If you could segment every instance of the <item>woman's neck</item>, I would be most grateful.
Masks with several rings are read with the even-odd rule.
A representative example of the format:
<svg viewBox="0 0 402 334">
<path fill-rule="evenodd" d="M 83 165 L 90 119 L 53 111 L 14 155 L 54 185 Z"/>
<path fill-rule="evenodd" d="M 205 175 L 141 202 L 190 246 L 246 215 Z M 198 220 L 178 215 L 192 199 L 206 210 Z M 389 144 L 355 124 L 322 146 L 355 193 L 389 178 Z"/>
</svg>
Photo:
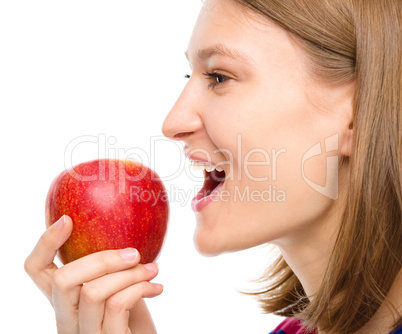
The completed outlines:
<svg viewBox="0 0 402 334">
<path fill-rule="evenodd" d="M 357 332 L 354 334 L 362 334 L 366 333 L 379 334 L 389 333 L 393 328 L 396 321 L 400 320 L 402 313 L 402 270 L 400 270 L 395 280 L 384 301 L 380 307 L 371 319 Z"/>
<path fill-rule="evenodd" d="M 326 270 L 336 239 L 340 217 L 339 213 L 335 215 L 336 207 L 324 217 L 321 217 L 320 221 L 310 223 L 308 227 L 304 226 L 299 230 L 295 230 L 292 234 L 286 236 L 286 239 L 277 240 L 273 242 L 280 250 L 285 260 L 300 281 L 307 296 L 311 300 L 314 296 L 319 288 Z"/>
<path fill-rule="evenodd" d="M 310 238 L 306 235 L 298 235 L 302 240 L 296 240 L 285 242 L 278 242 L 277 244 L 280 249 L 285 260 L 293 271 L 300 281 L 309 299 L 313 299 L 322 281 L 336 237 L 335 231 L 327 226 L 320 229 L 318 227 L 314 233 L 314 237 Z M 358 331 L 353 334 L 387 334 L 392 330 L 395 323 L 402 315 L 402 269 L 397 276 L 390 290 L 381 306 L 370 320 Z M 326 334 L 322 332 L 317 332 L 320 334 Z"/>
</svg>

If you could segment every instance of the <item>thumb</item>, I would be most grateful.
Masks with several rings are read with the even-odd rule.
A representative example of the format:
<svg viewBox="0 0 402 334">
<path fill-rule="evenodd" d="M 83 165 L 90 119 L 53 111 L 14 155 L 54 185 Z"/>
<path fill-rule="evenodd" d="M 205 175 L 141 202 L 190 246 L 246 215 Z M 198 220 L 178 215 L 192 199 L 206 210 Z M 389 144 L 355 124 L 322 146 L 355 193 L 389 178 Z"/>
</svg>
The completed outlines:
<svg viewBox="0 0 402 334">
<path fill-rule="evenodd" d="M 51 277 L 54 271 L 57 270 L 57 266 L 53 262 L 58 250 L 65 242 L 71 234 L 73 226 L 71 218 L 65 215 L 64 215 L 55 223 L 48 228 L 43 234 L 30 254 L 25 261 L 24 266 L 27 273 L 44 293 L 49 297 L 51 293 Z"/>
</svg>

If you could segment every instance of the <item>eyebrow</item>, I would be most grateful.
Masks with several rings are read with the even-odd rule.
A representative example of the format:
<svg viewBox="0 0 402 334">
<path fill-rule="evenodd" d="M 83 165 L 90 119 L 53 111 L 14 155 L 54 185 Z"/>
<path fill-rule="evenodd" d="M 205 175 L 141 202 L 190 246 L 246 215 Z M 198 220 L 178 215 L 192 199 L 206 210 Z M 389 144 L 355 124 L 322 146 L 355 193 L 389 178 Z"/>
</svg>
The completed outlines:
<svg viewBox="0 0 402 334">
<path fill-rule="evenodd" d="M 251 57 L 246 53 L 239 50 L 231 49 L 223 44 L 219 43 L 207 48 L 201 49 L 196 52 L 196 58 L 197 62 L 204 62 L 211 57 L 215 55 L 219 55 L 228 57 L 233 59 L 238 60 L 244 63 L 249 64 L 253 63 Z M 190 62 L 191 58 L 188 52 L 185 52 L 186 57 Z"/>
</svg>

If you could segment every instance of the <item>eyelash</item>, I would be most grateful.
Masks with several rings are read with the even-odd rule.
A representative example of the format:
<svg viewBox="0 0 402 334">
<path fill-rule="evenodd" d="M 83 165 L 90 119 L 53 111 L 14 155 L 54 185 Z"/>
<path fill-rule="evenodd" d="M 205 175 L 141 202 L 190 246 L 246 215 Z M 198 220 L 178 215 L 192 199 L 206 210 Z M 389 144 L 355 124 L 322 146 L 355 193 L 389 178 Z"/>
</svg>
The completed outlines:
<svg viewBox="0 0 402 334">
<path fill-rule="evenodd" d="M 203 75 L 207 76 L 207 80 L 213 80 L 208 86 L 208 88 L 214 88 L 222 84 L 226 81 L 229 80 L 229 77 L 225 76 L 225 75 L 214 72 L 210 73 L 211 72 L 205 72 L 207 73 L 203 73 Z M 191 76 L 192 75 L 186 74 L 183 76 L 187 79 L 189 79 Z"/>
<path fill-rule="evenodd" d="M 208 88 L 214 88 L 222 84 L 229 79 L 228 77 L 222 74 L 216 73 L 217 72 L 213 72 L 211 73 L 207 72 L 202 74 L 208 77 L 206 78 L 213 81 L 208 85 Z"/>
</svg>

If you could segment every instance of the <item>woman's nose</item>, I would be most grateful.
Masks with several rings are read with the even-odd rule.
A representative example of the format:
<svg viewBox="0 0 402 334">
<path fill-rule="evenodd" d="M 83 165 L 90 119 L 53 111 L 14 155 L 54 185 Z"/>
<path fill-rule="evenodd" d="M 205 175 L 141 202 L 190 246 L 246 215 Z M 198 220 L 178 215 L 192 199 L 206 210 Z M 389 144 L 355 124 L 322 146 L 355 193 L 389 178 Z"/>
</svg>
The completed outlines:
<svg viewBox="0 0 402 334">
<path fill-rule="evenodd" d="M 193 134 L 199 131 L 203 127 L 203 123 L 199 113 L 197 111 L 200 105 L 197 103 L 196 94 L 190 90 L 191 83 L 189 82 L 181 94 L 173 107 L 166 117 L 163 124 L 162 129 L 163 134 L 170 139 L 181 140 L 185 141 Z"/>
</svg>

